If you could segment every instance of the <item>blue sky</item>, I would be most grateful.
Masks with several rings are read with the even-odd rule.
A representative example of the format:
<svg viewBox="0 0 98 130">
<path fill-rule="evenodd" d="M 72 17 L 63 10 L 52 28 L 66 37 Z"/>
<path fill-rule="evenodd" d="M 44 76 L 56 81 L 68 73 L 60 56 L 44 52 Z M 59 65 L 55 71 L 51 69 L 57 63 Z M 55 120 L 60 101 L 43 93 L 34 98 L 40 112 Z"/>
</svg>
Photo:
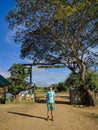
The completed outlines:
<svg viewBox="0 0 98 130">
<path fill-rule="evenodd" d="M 18 45 L 14 43 L 13 38 L 13 33 L 12 31 L 8 29 L 8 24 L 6 20 L 5 19 L 6 16 L 9 10 L 13 8 L 15 3 L 14 4 L 14 0 L 0 0 L 0 74 L 4 76 L 5 77 L 9 77 L 10 73 L 9 75 L 8 69 L 15 63 L 28 63 L 32 62 L 26 59 L 24 60 L 20 59 L 20 49 L 21 45 Z M 65 80 L 68 76 L 70 72 L 69 71 L 69 70 L 65 68 L 61 69 L 63 68 L 53 69 L 39 69 L 35 66 L 34 68 L 33 66 L 32 79 L 33 77 L 32 81 L 36 83 L 39 86 L 47 86 L 51 84 L 61 82 Z"/>
</svg>

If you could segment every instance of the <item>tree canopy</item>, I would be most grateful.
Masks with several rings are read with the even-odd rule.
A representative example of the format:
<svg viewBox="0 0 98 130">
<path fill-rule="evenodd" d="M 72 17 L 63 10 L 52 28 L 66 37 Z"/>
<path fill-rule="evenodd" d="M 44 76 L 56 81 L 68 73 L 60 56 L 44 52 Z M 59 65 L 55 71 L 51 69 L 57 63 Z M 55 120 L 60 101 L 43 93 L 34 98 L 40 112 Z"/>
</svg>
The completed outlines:
<svg viewBox="0 0 98 130">
<path fill-rule="evenodd" d="M 96 27 L 98 24 L 97 13 L 98 9 L 98 5 L 96 0 L 85 0 L 81 1 L 73 0 L 68 0 L 64 1 L 58 0 L 53 1 L 51 0 L 16 0 L 16 7 L 8 13 L 7 19 L 9 22 L 9 26 L 11 29 L 15 29 L 16 33 L 15 34 L 15 39 L 16 43 L 22 43 L 21 50 L 21 58 L 27 58 L 33 60 L 33 62 L 37 62 L 42 61 L 50 63 L 50 62 L 59 63 L 65 63 L 71 70 L 75 70 L 75 68 L 80 67 L 81 69 L 80 63 L 82 60 L 85 64 L 90 65 L 97 61 L 96 57 L 98 54 L 91 50 L 92 48 L 96 48 L 98 45 L 97 29 Z"/>
</svg>

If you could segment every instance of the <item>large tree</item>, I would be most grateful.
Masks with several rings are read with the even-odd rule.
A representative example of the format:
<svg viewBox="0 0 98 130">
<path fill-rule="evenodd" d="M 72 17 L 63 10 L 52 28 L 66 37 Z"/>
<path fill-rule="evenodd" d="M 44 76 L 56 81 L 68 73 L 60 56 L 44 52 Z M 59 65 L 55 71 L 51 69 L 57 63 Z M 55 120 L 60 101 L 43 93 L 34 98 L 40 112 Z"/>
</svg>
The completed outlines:
<svg viewBox="0 0 98 130">
<path fill-rule="evenodd" d="M 95 105 L 95 101 L 94 94 L 87 85 L 85 76 L 86 68 L 92 66 L 98 62 L 97 58 L 98 54 L 96 51 L 92 51 L 97 47 L 98 47 L 98 31 L 97 27 L 98 23 L 98 17 L 97 19 L 98 13 L 98 5 L 97 0 L 65 0 L 67 1 L 61 0 L 54 0 L 56 1 L 48 0 L 16 0 L 16 6 L 13 10 L 9 11 L 7 18 L 9 25 L 10 28 L 15 30 L 16 31 L 15 35 L 15 39 L 16 43 L 20 43 L 22 44 L 21 49 L 21 58 L 26 58 L 30 59 L 34 62 L 60 63 L 64 64 L 67 67 L 76 74 L 80 74 L 80 78 L 83 84 L 83 88 L 87 93 L 90 99 L 91 103 L 91 105 Z"/>
</svg>

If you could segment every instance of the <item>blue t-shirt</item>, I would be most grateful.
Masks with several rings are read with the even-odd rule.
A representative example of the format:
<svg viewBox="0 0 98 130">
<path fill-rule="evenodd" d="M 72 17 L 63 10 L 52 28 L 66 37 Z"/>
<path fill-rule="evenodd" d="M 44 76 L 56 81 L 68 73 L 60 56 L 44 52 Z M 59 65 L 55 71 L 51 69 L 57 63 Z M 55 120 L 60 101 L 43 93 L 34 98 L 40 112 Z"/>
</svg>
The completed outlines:
<svg viewBox="0 0 98 130">
<path fill-rule="evenodd" d="M 54 103 L 54 99 L 55 93 L 54 91 L 49 91 L 46 93 L 47 99 L 47 103 Z"/>
</svg>

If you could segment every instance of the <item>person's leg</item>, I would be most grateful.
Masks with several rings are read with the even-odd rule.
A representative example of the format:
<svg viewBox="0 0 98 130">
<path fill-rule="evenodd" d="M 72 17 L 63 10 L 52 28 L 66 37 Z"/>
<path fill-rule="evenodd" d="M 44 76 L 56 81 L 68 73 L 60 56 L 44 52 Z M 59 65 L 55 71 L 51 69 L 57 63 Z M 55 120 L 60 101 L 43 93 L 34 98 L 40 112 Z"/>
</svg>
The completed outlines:
<svg viewBox="0 0 98 130">
<path fill-rule="evenodd" d="M 47 120 L 49 120 L 50 110 L 47 110 Z"/>
<path fill-rule="evenodd" d="M 54 120 L 53 116 L 54 112 L 54 104 L 51 104 L 51 120 L 53 121 Z"/>
<path fill-rule="evenodd" d="M 53 121 L 54 120 L 53 115 L 53 110 L 51 110 L 51 120 Z"/>
<path fill-rule="evenodd" d="M 47 104 L 47 120 L 49 120 L 50 110 L 50 104 Z"/>
</svg>

